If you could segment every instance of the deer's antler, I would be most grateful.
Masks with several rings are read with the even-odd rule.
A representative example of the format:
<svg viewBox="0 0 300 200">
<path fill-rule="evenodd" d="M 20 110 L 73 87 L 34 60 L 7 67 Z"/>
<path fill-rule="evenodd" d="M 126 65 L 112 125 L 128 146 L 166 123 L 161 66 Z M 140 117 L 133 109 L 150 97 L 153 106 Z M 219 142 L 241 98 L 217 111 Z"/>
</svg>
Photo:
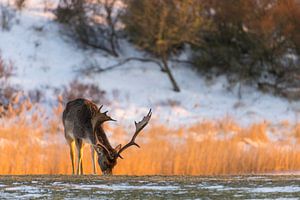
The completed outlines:
<svg viewBox="0 0 300 200">
<path fill-rule="evenodd" d="M 137 123 L 136 121 L 135 124 L 136 129 L 134 134 L 132 138 L 129 143 L 128 143 L 124 146 L 117 152 L 117 156 L 123 159 L 123 158 L 120 154 L 126 149 L 131 146 L 134 145 L 140 148 L 140 147 L 135 141 L 136 138 L 141 131 L 148 123 L 151 117 L 152 113 L 151 109 L 150 109 L 146 117 L 145 115 L 141 121 Z"/>
<path fill-rule="evenodd" d="M 103 106 L 102 104 L 98 110 L 98 114 L 99 112 L 102 116 L 102 118 L 103 122 L 108 121 L 116 121 L 116 120 L 107 115 L 108 111 L 106 111 L 102 113 L 101 110 Z"/>
</svg>

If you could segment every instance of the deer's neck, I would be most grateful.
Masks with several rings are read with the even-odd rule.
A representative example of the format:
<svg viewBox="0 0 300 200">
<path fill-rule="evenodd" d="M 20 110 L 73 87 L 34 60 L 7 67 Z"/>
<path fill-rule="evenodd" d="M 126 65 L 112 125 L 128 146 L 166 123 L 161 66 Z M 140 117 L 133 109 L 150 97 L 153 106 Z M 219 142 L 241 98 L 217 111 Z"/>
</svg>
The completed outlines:
<svg viewBox="0 0 300 200">
<path fill-rule="evenodd" d="M 107 149 L 111 150 L 113 149 L 106 135 L 106 133 L 105 133 L 103 128 L 102 125 L 98 125 L 100 126 L 95 126 L 97 127 L 95 131 L 95 135 L 96 133 L 99 140 L 102 144 L 104 144 Z"/>
</svg>

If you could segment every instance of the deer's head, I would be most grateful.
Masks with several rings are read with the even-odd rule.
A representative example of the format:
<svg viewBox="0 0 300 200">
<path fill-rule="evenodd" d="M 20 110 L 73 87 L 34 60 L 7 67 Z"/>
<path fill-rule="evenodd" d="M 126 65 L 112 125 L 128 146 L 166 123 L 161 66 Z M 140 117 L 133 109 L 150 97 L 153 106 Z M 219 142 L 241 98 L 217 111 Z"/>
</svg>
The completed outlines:
<svg viewBox="0 0 300 200">
<path fill-rule="evenodd" d="M 103 174 L 107 175 L 111 175 L 112 173 L 113 168 L 115 167 L 117 163 L 117 159 L 119 158 L 123 159 L 123 158 L 120 154 L 126 149 L 131 146 L 136 145 L 134 146 L 140 147 L 136 142 L 135 144 L 135 139 L 138 135 L 141 130 L 147 125 L 150 119 L 152 114 L 151 109 L 147 115 L 141 121 L 137 123 L 135 121 L 135 125 L 136 129 L 134 134 L 132 138 L 129 143 L 122 147 L 121 143 L 114 148 L 112 148 L 106 136 L 106 135 L 101 126 L 104 122 L 109 121 L 116 121 L 109 116 L 107 115 L 107 111 L 101 114 L 101 110 L 102 106 L 101 106 L 98 111 L 94 118 L 92 120 L 93 129 L 95 134 L 96 140 L 96 145 L 94 145 L 94 149 L 95 149 L 98 155 L 98 163 L 100 167 Z"/>
<path fill-rule="evenodd" d="M 103 174 L 106 175 L 111 175 L 112 173 L 113 168 L 116 166 L 117 162 L 118 155 L 118 151 L 121 147 L 121 145 L 119 145 L 115 148 L 110 150 L 109 151 L 107 147 L 103 148 L 102 145 L 98 144 L 97 145 L 96 151 L 98 155 L 98 163 Z"/>
</svg>

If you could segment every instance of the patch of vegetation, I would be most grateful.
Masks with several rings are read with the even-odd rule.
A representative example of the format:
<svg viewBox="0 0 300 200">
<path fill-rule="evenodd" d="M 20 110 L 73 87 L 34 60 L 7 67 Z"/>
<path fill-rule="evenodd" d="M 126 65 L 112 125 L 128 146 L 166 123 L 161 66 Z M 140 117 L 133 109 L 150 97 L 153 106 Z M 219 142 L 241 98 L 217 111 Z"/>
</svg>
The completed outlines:
<svg viewBox="0 0 300 200">
<path fill-rule="evenodd" d="M 90 47 L 102 50 L 116 57 L 118 56 L 118 39 L 117 28 L 119 21 L 119 17 L 121 9 L 116 7 L 117 0 L 98 0 L 94 1 L 82 0 L 60 0 L 57 8 L 55 12 L 58 22 L 65 24 L 69 31 L 69 35 L 79 41 L 83 46 Z"/>
<path fill-rule="evenodd" d="M 3 5 L 1 2 L 0 7 L 0 26 L 1 30 L 5 31 L 9 31 L 12 25 L 12 23 L 15 17 L 15 11 L 8 5 Z"/>
<path fill-rule="evenodd" d="M 77 98 L 87 98 L 98 104 L 102 104 L 107 103 L 107 100 L 105 96 L 106 94 L 106 92 L 99 87 L 99 86 L 95 84 L 83 83 L 78 80 L 74 80 L 67 86 L 65 86 L 62 92 L 62 98 L 64 103 L 66 103 L 71 100 L 73 100 Z"/>
<path fill-rule="evenodd" d="M 221 1 L 213 0 L 207 2 L 206 9 L 206 19 L 211 21 L 210 26 L 200 32 L 199 36 L 202 40 L 201 45 L 194 48 L 194 58 L 195 67 L 203 73 L 211 72 L 217 69 L 218 73 L 226 74 L 232 77 L 230 80 L 241 83 L 251 83 L 259 86 L 259 88 L 270 91 L 284 96 L 289 97 L 292 91 L 300 92 L 300 83 L 297 78 L 300 74 L 299 52 L 298 47 L 300 32 L 300 24 L 294 20 L 300 17 L 300 8 L 297 2 L 293 0 L 284 1 L 266 0 L 260 1 L 244 0 L 232 1 Z M 299 94 L 297 98 L 300 98 Z"/>
<path fill-rule="evenodd" d="M 25 8 L 26 6 L 27 0 L 15 0 L 15 5 L 18 10 L 21 10 Z"/>
</svg>

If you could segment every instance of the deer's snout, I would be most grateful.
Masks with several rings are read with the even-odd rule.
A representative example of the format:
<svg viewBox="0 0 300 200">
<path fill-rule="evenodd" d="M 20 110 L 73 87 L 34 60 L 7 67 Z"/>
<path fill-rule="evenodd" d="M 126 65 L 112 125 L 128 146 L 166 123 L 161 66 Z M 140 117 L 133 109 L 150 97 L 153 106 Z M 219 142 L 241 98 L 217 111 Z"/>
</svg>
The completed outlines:
<svg viewBox="0 0 300 200">
<path fill-rule="evenodd" d="M 112 170 L 104 170 L 106 171 L 102 171 L 103 175 L 112 175 Z"/>
</svg>

